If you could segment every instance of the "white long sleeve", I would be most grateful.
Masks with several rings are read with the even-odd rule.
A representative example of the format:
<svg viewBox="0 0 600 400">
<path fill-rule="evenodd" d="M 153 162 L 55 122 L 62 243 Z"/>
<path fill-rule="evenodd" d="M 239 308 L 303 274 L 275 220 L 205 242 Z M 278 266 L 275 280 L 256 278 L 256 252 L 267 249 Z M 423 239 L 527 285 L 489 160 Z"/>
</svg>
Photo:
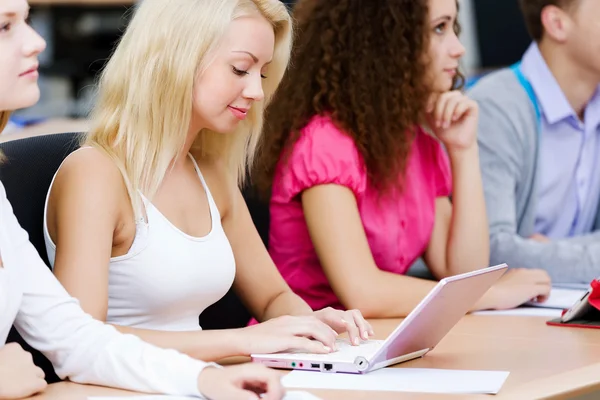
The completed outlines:
<svg viewBox="0 0 600 400">
<path fill-rule="evenodd" d="M 76 300 L 72 298 L 49 271 L 28 239 L 27 233 L 21 228 L 6 197 L 4 187 L 0 184 L 0 251 L 4 265 L 4 274 L 8 276 L 10 284 L 0 285 L 0 297 L 8 297 L 8 302 L 16 313 L 15 326 L 24 339 L 31 345 L 42 352 L 53 364 L 59 376 L 75 382 L 101 385 L 145 392 L 193 396 L 201 396 L 197 386 L 198 375 L 208 364 L 171 350 L 164 350 L 145 343 L 135 336 L 121 334 L 112 327 L 95 320 L 83 312 Z M 11 321 L 5 321 L 9 312 L 0 317 L 0 331 L 5 330 Z M 6 338 L 0 333 L 0 347 Z"/>
</svg>

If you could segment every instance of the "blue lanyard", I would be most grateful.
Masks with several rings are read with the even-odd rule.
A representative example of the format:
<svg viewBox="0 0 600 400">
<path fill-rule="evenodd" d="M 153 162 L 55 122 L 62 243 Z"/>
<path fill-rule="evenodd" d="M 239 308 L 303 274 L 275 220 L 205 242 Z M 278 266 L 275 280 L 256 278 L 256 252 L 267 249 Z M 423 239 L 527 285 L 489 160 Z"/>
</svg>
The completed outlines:
<svg viewBox="0 0 600 400">
<path fill-rule="evenodd" d="M 539 104 L 531 83 L 527 79 L 522 72 L 521 67 L 521 62 L 517 62 L 510 67 L 513 72 L 521 85 L 526 92 L 534 108 L 535 112 L 536 119 L 538 127 L 538 136 L 541 131 L 541 112 Z"/>
<path fill-rule="evenodd" d="M 526 92 L 534 108 L 537 124 L 538 141 L 539 143 L 542 128 L 541 113 L 540 107 L 535 93 L 531 84 L 527 79 L 522 72 L 521 66 L 521 62 L 517 62 L 510 67 L 513 72 L 521 85 Z M 580 210 L 578 206 L 576 215 L 571 227 L 570 231 L 569 236 L 573 236 L 579 217 Z M 536 160 L 537 160 L 539 149 L 538 150 L 539 145 L 536 149 Z"/>
</svg>

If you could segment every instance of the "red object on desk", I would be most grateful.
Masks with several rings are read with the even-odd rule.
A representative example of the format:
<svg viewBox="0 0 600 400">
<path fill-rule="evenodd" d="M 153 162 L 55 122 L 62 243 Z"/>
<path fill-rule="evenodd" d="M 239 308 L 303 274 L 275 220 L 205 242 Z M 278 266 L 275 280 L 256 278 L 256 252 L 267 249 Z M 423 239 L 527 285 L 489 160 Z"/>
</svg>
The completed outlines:
<svg viewBox="0 0 600 400">
<path fill-rule="evenodd" d="M 600 329 L 600 280 L 594 279 L 591 283 L 591 292 L 588 297 L 587 301 L 598 313 L 593 312 L 581 319 L 574 320 L 570 322 L 562 322 L 560 318 L 554 319 L 546 322 L 547 325 L 551 326 L 568 327 L 581 328 Z M 566 313 L 567 310 L 563 310 L 562 315 Z"/>
</svg>

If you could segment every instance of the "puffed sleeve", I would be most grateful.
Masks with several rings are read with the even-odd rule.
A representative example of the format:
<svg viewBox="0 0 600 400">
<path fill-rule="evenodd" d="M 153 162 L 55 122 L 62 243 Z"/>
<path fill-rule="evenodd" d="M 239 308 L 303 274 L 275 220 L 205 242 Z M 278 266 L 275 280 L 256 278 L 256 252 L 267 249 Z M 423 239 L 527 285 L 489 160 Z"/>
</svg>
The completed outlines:
<svg viewBox="0 0 600 400">
<path fill-rule="evenodd" d="M 305 190 L 318 185 L 329 184 L 341 185 L 350 189 L 358 198 L 365 192 L 367 185 L 367 178 L 365 166 L 352 138 L 338 129 L 328 117 L 315 117 L 301 132 L 300 137 L 288 155 L 283 157 L 279 177 L 279 191 L 284 201 L 290 201 Z"/>
</svg>

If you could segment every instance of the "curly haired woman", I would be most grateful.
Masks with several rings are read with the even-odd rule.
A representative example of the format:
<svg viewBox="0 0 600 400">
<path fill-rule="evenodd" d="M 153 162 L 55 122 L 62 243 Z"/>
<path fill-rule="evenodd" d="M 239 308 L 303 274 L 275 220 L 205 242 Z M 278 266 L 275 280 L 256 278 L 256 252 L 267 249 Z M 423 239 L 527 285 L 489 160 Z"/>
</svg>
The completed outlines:
<svg viewBox="0 0 600 400">
<path fill-rule="evenodd" d="M 301 0 L 294 9 L 299 33 L 290 69 L 267 112 L 266 129 L 257 171 L 258 186 L 271 196 L 270 253 L 289 286 L 315 309 L 330 306 L 343 309 L 357 308 L 370 318 L 406 316 L 436 283 L 404 275 L 412 264 L 421 257 L 436 279 L 485 267 L 489 261 L 489 237 L 479 164 L 477 140 L 478 105 L 458 90 L 464 81 L 457 68 L 465 50 L 458 38 L 457 5 L 455 0 L 401 0 L 337 1 Z M 512 308 L 530 300 L 544 300 L 550 289 L 550 279 L 544 271 L 515 269 L 508 272 L 473 308 L 492 309 Z"/>
</svg>

